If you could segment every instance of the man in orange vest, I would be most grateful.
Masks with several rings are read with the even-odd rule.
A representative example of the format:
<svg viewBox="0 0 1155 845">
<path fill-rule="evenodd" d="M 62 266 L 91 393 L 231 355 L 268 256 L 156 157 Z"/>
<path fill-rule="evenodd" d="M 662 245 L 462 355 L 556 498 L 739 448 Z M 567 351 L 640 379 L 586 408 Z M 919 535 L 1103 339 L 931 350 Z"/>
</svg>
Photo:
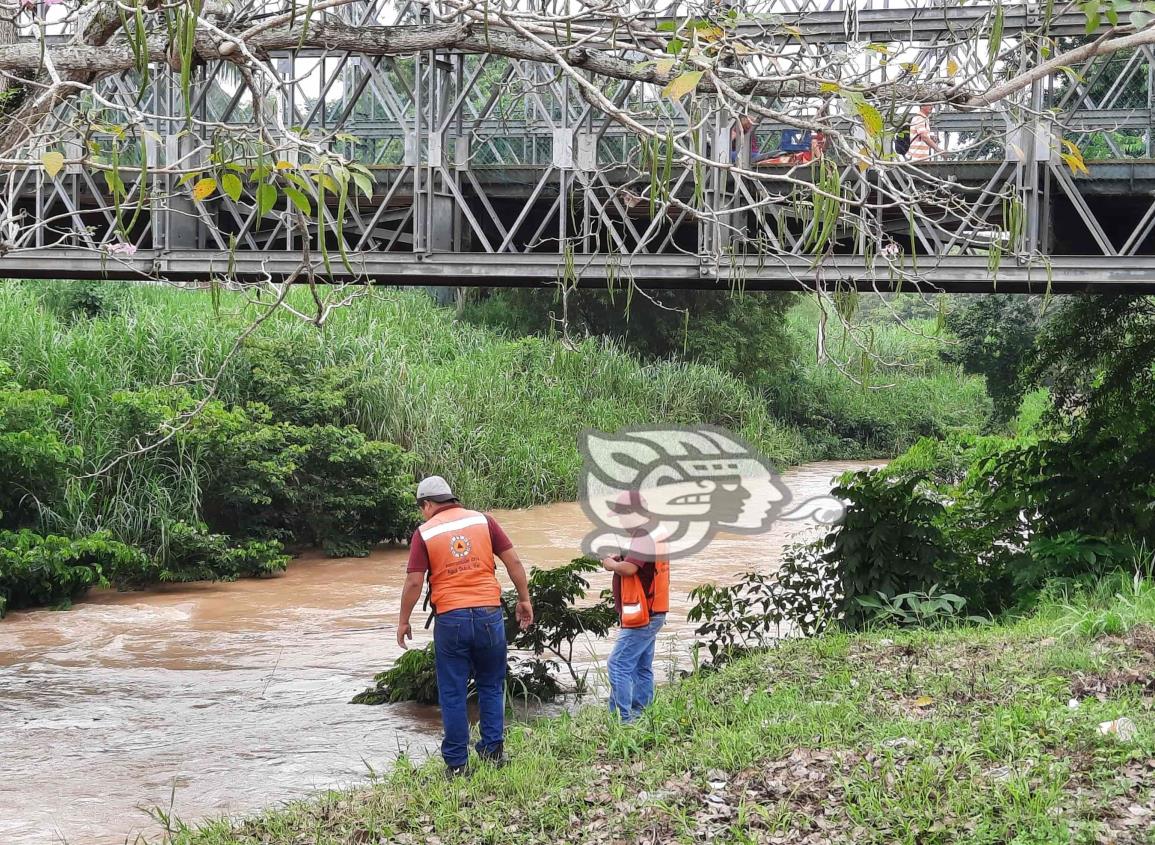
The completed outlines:
<svg viewBox="0 0 1155 845">
<path fill-rule="evenodd" d="M 664 624 L 669 607 L 669 564 L 664 546 L 651 527 L 637 524 L 639 518 L 645 521 L 643 500 L 637 491 L 629 491 L 619 503 L 618 509 L 623 515 L 623 526 L 633 522 L 631 545 L 628 551 L 601 559 L 603 568 L 613 573 L 613 593 L 617 612 L 622 627 L 608 662 L 608 673 L 610 684 L 610 710 L 626 723 L 637 719 L 654 698 L 653 662 L 658 634 Z"/>
<path fill-rule="evenodd" d="M 432 607 L 436 616 L 434 645 L 439 696 L 444 733 L 442 753 L 451 777 L 467 773 L 469 726 L 466 704 L 468 682 L 473 676 L 479 697 L 480 739 L 476 750 L 482 759 L 500 765 L 503 761 L 506 654 L 505 622 L 501 606 L 501 588 L 496 576 L 495 556 L 500 557 L 517 591 L 516 619 L 523 631 L 534 621 L 525 570 L 506 533 L 490 515 L 464 509 L 443 477 L 433 475 L 419 482 L 416 498 L 425 521 L 413 534 L 398 623 L 397 642 L 403 650 L 412 635 L 410 618 L 428 575 Z"/>
</svg>

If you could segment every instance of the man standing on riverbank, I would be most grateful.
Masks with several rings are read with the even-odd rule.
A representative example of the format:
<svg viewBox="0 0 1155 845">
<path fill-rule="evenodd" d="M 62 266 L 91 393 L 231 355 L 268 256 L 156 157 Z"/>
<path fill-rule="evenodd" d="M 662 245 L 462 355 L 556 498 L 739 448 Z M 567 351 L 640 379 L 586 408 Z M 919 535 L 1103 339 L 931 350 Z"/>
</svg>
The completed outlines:
<svg viewBox="0 0 1155 845">
<path fill-rule="evenodd" d="M 614 574 L 612 588 L 621 629 L 608 662 L 608 672 L 611 689 L 609 707 L 624 722 L 633 722 L 654 699 L 653 663 L 657 636 L 664 624 L 669 607 L 669 558 L 655 526 L 648 524 L 640 492 L 631 491 L 620 496 L 617 507 L 624 528 L 631 530 L 632 537 L 629 549 L 623 553 L 602 558 L 602 567 Z"/>
<path fill-rule="evenodd" d="M 496 577 L 495 555 L 501 559 L 517 592 L 516 619 L 523 630 L 534 621 L 525 570 L 506 533 L 491 516 L 463 508 L 442 476 L 429 476 L 418 484 L 416 497 L 425 521 L 413 534 L 398 623 L 397 642 L 403 650 L 411 636 L 410 618 L 427 576 L 435 618 L 434 645 L 439 696 L 444 733 L 442 753 L 451 777 L 467 773 L 469 729 L 466 701 L 469 678 L 474 678 L 479 698 L 480 737 L 477 749 L 480 758 L 500 765 L 503 761 L 506 655 L 507 646 L 500 585 Z"/>
</svg>

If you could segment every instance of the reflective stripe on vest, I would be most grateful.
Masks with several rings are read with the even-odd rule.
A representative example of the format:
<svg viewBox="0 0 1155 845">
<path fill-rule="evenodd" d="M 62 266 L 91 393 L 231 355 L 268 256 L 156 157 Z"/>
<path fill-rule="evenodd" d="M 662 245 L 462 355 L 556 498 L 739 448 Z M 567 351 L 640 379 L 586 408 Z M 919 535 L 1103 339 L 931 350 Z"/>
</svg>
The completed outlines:
<svg viewBox="0 0 1155 845">
<path fill-rule="evenodd" d="M 483 514 L 457 507 L 438 512 L 418 529 L 426 545 L 430 566 L 429 575 L 432 605 L 437 614 L 457 609 L 501 605 L 501 588 L 495 573 L 495 562 L 487 519 Z"/>
<path fill-rule="evenodd" d="M 652 596 L 650 607 L 652 613 L 665 613 L 669 611 L 670 591 L 670 566 L 668 560 L 661 559 L 655 561 L 655 570 L 651 588 Z"/>
<path fill-rule="evenodd" d="M 670 598 L 670 567 L 667 555 L 667 545 L 663 539 L 654 537 L 654 571 L 648 593 L 644 588 L 640 575 L 620 576 L 620 594 L 622 606 L 621 621 L 622 627 L 628 628 L 643 627 L 649 624 L 651 614 L 668 613 Z"/>
</svg>

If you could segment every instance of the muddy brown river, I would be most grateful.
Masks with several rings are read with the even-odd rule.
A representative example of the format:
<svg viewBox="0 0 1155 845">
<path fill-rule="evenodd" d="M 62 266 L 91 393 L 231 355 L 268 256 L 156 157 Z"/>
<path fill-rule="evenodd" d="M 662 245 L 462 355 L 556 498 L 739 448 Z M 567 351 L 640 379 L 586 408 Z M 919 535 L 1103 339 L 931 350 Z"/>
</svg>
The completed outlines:
<svg viewBox="0 0 1155 845">
<path fill-rule="evenodd" d="M 412 705 L 357 706 L 346 703 L 397 657 L 394 628 L 407 551 L 401 548 L 380 551 L 364 559 L 299 558 L 277 579 L 172 586 L 138 593 L 98 592 L 69 611 L 16 612 L 0 622 L 0 842 L 4 845 L 102 845 L 157 841 L 159 826 L 150 813 L 159 807 L 188 822 L 209 816 L 246 813 L 324 788 L 352 784 L 389 765 L 400 752 L 424 757 L 440 742 L 437 709 Z M 764 536 L 720 536 L 705 551 L 672 567 L 672 609 L 658 652 L 664 675 L 688 659 L 692 627 L 685 620 L 688 590 L 704 582 L 724 582 L 749 569 L 773 570 L 784 545 L 807 528 L 804 522 L 780 522 Z M 588 523 L 578 504 L 567 503 L 496 513 L 527 565 L 549 567 L 575 558 Z M 827 493 L 836 474 L 869 465 L 861 462 L 823 462 L 797 467 L 783 476 L 796 501 Z M 587 642 L 584 658 L 598 675 L 613 641 Z M 608 572 L 592 576 L 595 591 L 609 585 Z M 430 632 L 417 628 L 416 646 L 429 642 Z"/>
</svg>

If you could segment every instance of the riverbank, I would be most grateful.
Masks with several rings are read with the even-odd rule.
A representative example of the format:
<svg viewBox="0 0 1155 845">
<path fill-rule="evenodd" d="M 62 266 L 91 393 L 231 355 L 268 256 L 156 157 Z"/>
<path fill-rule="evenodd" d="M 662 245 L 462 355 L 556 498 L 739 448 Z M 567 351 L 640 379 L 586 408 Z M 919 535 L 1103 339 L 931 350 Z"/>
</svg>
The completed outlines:
<svg viewBox="0 0 1155 845">
<path fill-rule="evenodd" d="M 616 726 L 600 708 L 512 729 L 506 745 L 513 762 L 503 770 L 481 769 L 469 779 L 447 782 L 436 760 L 419 766 L 402 760 L 393 772 L 362 788 L 332 793 L 239 823 L 221 821 L 173 836 L 176 845 L 351 845 L 355 843 L 468 843 L 721 842 L 857 843 L 1150 842 L 1155 816 L 1155 584 L 1143 582 L 1066 603 L 1052 600 L 1030 619 L 978 628 L 827 636 L 784 643 L 775 650 L 663 689 L 645 719 L 633 726 Z M 1099 724 L 1122 717 L 1132 719 L 1135 736 L 1102 735 Z"/>
<path fill-rule="evenodd" d="M 68 611 L 16 611 L 0 623 L 0 808 L 0 841 L 5 845 L 42 845 L 49 841 L 80 845 L 135 845 L 138 833 L 154 839 L 158 827 L 140 808 L 164 806 L 189 823 L 222 815 L 245 815 L 328 788 L 360 783 L 370 770 L 389 771 L 399 753 L 423 760 L 440 742 L 438 710 L 415 705 L 361 706 L 348 703 L 399 656 L 394 628 L 408 550 L 393 546 L 376 550 L 367 558 L 329 559 L 317 552 L 292 562 L 285 573 L 269 579 L 166 585 L 138 592 L 95 591 Z M 691 665 L 692 623 L 686 622 L 690 590 L 703 583 L 728 583 L 750 569 L 773 573 L 785 546 L 807 523 L 780 521 L 763 536 L 718 536 L 708 551 L 679 562 L 672 576 L 672 612 L 656 656 L 660 681 Z M 496 514 L 528 566 L 548 569 L 571 561 L 590 526 L 579 504 L 570 502 Z M 866 466 L 861 462 L 807 464 L 784 472 L 782 479 L 797 502 L 828 493 L 834 476 Z M 582 639 L 574 656 L 599 679 L 612 639 Z M 590 576 L 593 595 L 609 585 L 608 575 Z M 425 646 L 432 634 L 418 624 L 414 645 Z"/>
</svg>

